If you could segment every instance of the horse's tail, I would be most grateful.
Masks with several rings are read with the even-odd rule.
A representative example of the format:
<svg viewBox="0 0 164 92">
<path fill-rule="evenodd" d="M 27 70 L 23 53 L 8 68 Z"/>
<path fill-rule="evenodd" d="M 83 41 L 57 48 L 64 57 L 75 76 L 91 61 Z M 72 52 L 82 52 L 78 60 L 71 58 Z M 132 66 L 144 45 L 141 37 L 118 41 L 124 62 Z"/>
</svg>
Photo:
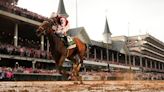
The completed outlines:
<svg viewBox="0 0 164 92">
<path fill-rule="evenodd" d="M 83 60 L 86 59 L 87 49 L 87 44 L 83 42 L 78 38 L 74 37 L 74 40 L 77 46 L 77 48 L 81 57 Z"/>
</svg>

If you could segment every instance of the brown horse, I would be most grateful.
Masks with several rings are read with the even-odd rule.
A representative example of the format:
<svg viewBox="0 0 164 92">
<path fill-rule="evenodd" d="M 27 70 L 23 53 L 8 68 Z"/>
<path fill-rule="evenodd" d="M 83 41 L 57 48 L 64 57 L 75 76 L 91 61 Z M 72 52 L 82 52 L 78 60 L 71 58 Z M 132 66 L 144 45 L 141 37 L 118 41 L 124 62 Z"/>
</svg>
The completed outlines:
<svg viewBox="0 0 164 92">
<path fill-rule="evenodd" d="M 38 28 L 36 32 L 39 37 L 41 34 L 45 34 L 48 38 L 50 43 L 50 51 L 56 63 L 57 68 L 58 66 L 59 72 L 59 73 L 65 75 L 67 75 L 69 74 L 64 71 L 62 66 L 66 58 L 72 61 L 73 63 L 72 73 L 70 74 L 69 75 L 70 76 L 72 80 L 79 80 L 80 76 L 79 78 L 79 72 L 80 68 L 83 63 L 83 60 L 86 52 L 86 48 L 87 48 L 85 43 L 84 43 L 79 39 L 75 37 L 73 38 L 76 45 L 76 47 L 71 49 L 67 49 L 67 48 L 64 44 L 64 43 L 61 39 L 54 31 L 53 29 L 52 31 L 52 25 L 55 25 L 50 22 L 46 21 L 44 21 Z M 80 58 L 80 62 L 79 60 Z"/>
</svg>

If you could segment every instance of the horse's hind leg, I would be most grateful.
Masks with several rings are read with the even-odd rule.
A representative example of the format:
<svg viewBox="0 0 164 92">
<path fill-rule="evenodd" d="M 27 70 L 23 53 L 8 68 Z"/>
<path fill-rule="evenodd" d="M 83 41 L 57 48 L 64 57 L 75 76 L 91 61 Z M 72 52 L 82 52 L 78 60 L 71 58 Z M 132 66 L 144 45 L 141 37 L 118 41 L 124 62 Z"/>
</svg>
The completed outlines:
<svg viewBox="0 0 164 92">
<path fill-rule="evenodd" d="M 81 59 L 78 55 L 74 58 L 76 58 L 76 62 L 74 64 L 74 69 L 77 71 L 75 72 L 79 72 L 82 65 Z M 80 59 L 80 63 L 79 61 Z"/>
<path fill-rule="evenodd" d="M 85 54 L 82 53 L 78 54 L 78 55 L 80 62 L 78 63 L 77 70 L 78 72 L 80 69 L 82 65 L 83 67 L 83 61 L 84 55 Z"/>
<path fill-rule="evenodd" d="M 75 55 L 75 57 L 71 57 L 69 58 L 72 62 L 73 60 L 73 65 L 72 69 L 71 73 L 72 71 L 71 78 L 72 76 L 72 80 L 77 80 L 79 79 L 76 77 L 80 75 L 78 73 L 80 69 L 78 69 L 79 65 L 78 59 Z"/>
<path fill-rule="evenodd" d="M 73 74 L 72 78 L 73 80 L 80 81 L 80 84 L 83 84 L 82 78 L 79 74 L 79 70 L 81 69 L 77 70 L 78 67 L 80 67 L 79 64 L 75 64 L 73 65 L 72 76 Z M 76 84 L 78 83 L 77 81 Z M 81 65 L 81 64 L 80 63 L 80 65 Z"/>
<path fill-rule="evenodd" d="M 85 50 L 83 51 L 78 51 L 81 53 L 78 53 L 78 57 L 80 61 L 77 66 L 76 69 L 79 73 L 81 67 L 83 66 L 83 62 L 85 54 Z M 80 82 L 80 84 L 83 84 L 82 78 L 83 77 L 78 75 L 78 79 Z"/>
<path fill-rule="evenodd" d="M 74 70 L 72 71 L 75 71 L 76 80 L 81 82 L 79 83 L 82 84 L 83 84 L 82 78 L 79 74 L 80 69 L 81 67 L 81 63 L 76 63 L 78 64 L 74 64 L 74 69 L 73 67 Z"/>
</svg>

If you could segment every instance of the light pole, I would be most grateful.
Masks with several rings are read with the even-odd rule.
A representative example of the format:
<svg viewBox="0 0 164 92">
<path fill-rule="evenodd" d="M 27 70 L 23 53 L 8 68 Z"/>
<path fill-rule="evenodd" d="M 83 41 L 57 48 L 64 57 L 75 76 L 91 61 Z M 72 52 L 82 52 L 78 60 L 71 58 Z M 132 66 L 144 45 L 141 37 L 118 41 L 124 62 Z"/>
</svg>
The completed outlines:
<svg viewBox="0 0 164 92">
<path fill-rule="evenodd" d="M 78 27 L 78 4 L 77 0 L 76 1 L 76 27 Z"/>
</svg>

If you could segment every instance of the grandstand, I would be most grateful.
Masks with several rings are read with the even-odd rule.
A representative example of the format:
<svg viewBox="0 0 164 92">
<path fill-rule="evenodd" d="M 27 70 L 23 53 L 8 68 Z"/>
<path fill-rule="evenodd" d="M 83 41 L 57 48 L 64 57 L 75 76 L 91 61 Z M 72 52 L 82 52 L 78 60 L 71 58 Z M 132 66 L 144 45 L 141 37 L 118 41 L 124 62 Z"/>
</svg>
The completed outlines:
<svg viewBox="0 0 164 92">
<path fill-rule="evenodd" d="M 48 18 L 20 7 L 15 6 L 15 4 L 7 3 L 9 2 L 0 1 L 0 65 L 1 71 L 8 71 L 12 69 L 12 73 L 14 74 L 15 80 L 65 80 L 57 71 L 55 67 L 55 62 L 52 58 L 49 49 L 49 43 L 48 39 L 43 35 L 40 39 L 35 35 L 35 31 L 39 24 Z M 107 21 L 106 22 L 105 29 L 103 34 L 105 39 L 101 42 L 92 40 L 88 36 L 84 27 L 74 28 L 69 30 L 68 34 L 72 36 L 76 36 L 80 38 L 83 42 L 87 43 L 88 47 L 86 58 L 84 61 L 84 66 L 82 70 L 81 69 L 81 74 L 86 75 L 107 75 L 107 77 L 115 76 L 116 78 L 117 73 L 121 75 L 122 73 L 130 70 L 135 72 L 137 76 L 143 76 L 139 78 L 148 79 L 164 79 L 164 43 L 160 41 L 152 36 L 148 34 L 129 37 L 124 36 L 112 37 L 110 36 L 112 35 L 109 29 Z M 64 65 L 67 70 L 70 70 L 71 64 L 68 60 Z M 59 9 L 64 9 L 62 8 L 64 4 L 60 5 L 61 3 L 59 1 Z M 57 10 L 61 12 L 61 14 L 63 10 Z"/>
</svg>

